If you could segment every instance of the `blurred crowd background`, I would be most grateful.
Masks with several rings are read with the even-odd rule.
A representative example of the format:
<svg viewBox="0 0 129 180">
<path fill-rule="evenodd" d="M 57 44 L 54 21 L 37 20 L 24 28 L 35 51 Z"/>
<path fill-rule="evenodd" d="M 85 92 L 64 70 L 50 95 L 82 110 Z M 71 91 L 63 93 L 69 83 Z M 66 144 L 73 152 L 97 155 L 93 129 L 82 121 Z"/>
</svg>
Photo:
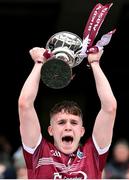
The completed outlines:
<svg viewBox="0 0 129 180">
<path fill-rule="evenodd" d="M 96 41 L 100 39 L 102 35 L 116 28 L 116 32 L 113 36 L 110 43 L 105 48 L 101 63 L 102 68 L 109 80 L 118 103 L 118 108 L 112 144 L 109 153 L 107 164 L 103 173 L 103 178 L 115 178 L 113 179 L 125 178 L 129 179 L 129 139 L 128 122 L 129 92 L 128 80 L 129 74 L 129 68 L 128 63 L 129 59 L 128 55 L 129 29 L 129 0 L 104 0 L 49 0 L 0 0 L 0 53 L 1 57 L 0 64 L 0 80 L 1 84 L 0 89 L 0 104 L 1 110 L 0 133 L 0 178 L 5 179 L 3 178 L 13 179 L 26 178 L 26 168 L 21 147 L 21 140 L 19 130 L 19 121 L 17 104 L 20 91 L 24 82 L 28 75 L 33 65 L 33 62 L 30 57 L 29 50 L 34 47 L 45 47 L 48 39 L 54 34 L 61 31 L 69 31 L 78 35 L 82 38 L 84 29 L 89 16 L 94 6 L 98 3 L 106 4 L 107 3 L 114 3 L 106 17 L 95 40 Z M 99 107 L 99 103 L 91 71 L 87 68 L 86 64 L 87 60 L 85 59 L 81 64 L 72 70 L 75 75 L 74 79 L 67 87 L 60 90 L 54 90 L 46 87 L 41 80 L 39 93 L 36 102 L 36 106 L 39 116 L 42 128 L 43 135 L 48 138 L 47 127 L 49 123 L 49 111 L 54 104 L 59 101 L 64 99 L 75 100 L 81 107 L 84 115 L 86 130 L 86 134 L 82 141 L 91 135 L 95 117 Z"/>
</svg>

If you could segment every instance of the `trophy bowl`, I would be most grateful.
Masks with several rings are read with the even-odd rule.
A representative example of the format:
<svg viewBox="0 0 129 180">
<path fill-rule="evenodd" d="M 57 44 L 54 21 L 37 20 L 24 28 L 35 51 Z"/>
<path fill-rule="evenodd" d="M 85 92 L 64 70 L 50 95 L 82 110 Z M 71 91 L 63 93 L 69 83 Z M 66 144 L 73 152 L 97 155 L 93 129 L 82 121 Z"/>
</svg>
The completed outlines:
<svg viewBox="0 0 129 180">
<path fill-rule="evenodd" d="M 77 35 L 73 33 L 67 31 L 63 31 L 58 33 L 57 33 L 50 37 L 46 44 L 46 49 L 52 53 L 52 57 L 47 59 L 47 60 L 43 65 L 41 69 L 41 78 L 44 83 L 47 86 L 54 89 L 60 89 L 66 87 L 70 82 L 72 78 L 72 68 L 78 65 L 82 62 L 83 58 L 79 55 L 82 48 L 82 39 Z"/>
</svg>

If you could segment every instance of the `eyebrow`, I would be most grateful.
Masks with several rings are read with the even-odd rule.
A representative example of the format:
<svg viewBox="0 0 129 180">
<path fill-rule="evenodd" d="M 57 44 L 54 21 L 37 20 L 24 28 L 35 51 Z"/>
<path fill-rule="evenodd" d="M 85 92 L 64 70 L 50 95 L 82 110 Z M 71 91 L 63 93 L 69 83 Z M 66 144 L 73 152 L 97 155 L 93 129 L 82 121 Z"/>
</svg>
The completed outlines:
<svg viewBox="0 0 129 180">
<path fill-rule="evenodd" d="M 58 122 L 56 123 L 63 122 L 64 122 L 68 120 L 69 119 L 60 119 L 56 121 Z M 81 121 L 74 119 L 70 119 L 70 122 L 76 122 L 77 123 Z"/>
</svg>

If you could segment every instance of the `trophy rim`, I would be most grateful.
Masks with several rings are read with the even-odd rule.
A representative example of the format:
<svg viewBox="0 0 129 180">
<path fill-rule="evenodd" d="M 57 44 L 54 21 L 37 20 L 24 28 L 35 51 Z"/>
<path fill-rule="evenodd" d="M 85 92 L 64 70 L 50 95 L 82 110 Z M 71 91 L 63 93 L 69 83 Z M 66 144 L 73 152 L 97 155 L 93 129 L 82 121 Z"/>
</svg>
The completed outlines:
<svg viewBox="0 0 129 180">
<path fill-rule="evenodd" d="M 51 36 L 50 37 L 48 40 L 46 44 L 46 48 L 48 48 L 48 43 L 49 43 L 51 38 L 61 33 L 65 33 L 73 35 L 79 39 L 82 44 L 83 42 L 83 41 L 80 36 L 70 31 L 60 31 L 56 33 Z"/>
</svg>

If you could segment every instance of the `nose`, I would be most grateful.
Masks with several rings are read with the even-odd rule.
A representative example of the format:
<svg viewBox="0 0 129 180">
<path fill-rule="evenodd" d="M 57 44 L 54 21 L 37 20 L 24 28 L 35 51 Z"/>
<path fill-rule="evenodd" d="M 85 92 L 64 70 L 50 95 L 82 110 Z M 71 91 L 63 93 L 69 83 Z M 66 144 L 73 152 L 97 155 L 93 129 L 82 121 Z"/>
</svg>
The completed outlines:
<svg viewBox="0 0 129 180">
<path fill-rule="evenodd" d="M 65 131 L 71 131 L 72 130 L 71 125 L 68 121 L 65 125 Z"/>
</svg>

